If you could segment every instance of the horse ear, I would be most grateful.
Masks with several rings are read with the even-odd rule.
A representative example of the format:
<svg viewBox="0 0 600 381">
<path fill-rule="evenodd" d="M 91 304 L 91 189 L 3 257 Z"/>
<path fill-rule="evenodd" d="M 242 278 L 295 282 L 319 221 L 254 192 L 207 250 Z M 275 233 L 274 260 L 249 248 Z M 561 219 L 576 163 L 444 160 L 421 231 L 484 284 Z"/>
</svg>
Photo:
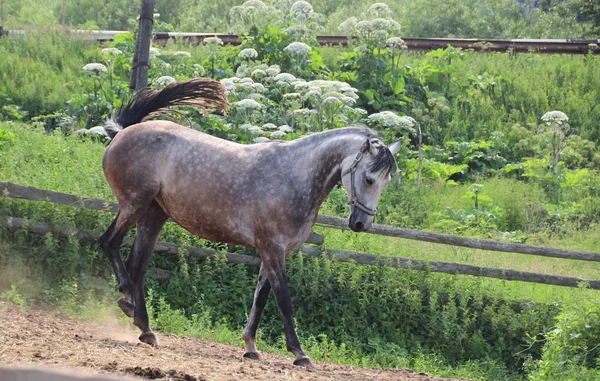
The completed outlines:
<svg viewBox="0 0 600 381">
<path fill-rule="evenodd" d="M 375 156 L 378 154 L 378 150 L 375 141 L 373 142 L 372 143 L 370 139 L 367 139 L 365 144 L 368 152 L 369 152 L 371 156 Z"/>
<path fill-rule="evenodd" d="M 399 140 L 393 143 L 388 147 L 393 156 L 394 155 L 398 153 L 401 147 L 401 140 Z"/>
</svg>

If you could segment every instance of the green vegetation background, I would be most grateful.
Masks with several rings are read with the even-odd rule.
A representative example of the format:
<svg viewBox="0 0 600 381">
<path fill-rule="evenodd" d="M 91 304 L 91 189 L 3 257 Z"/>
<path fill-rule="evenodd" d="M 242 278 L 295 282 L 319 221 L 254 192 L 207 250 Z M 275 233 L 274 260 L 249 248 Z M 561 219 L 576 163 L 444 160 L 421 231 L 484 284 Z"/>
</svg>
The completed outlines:
<svg viewBox="0 0 600 381">
<path fill-rule="evenodd" d="M 277 26 L 261 30 L 248 28 L 249 37 L 242 47 L 189 46 L 175 43 L 162 47 L 151 67 L 151 85 L 160 88 L 159 78 L 185 79 L 201 73 L 220 79 L 231 78 L 243 67 L 254 69 L 275 64 L 299 78 L 348 81 L 356 90 L 356 103 L 371 115 L 389 111 L 413 117 L 424 132 L 422 183 L 417 187 L 417 141 L 414 129 L 392 124 L 380 129 L 387 141 L 401 137 L 407 142 L 399 158 L 402 175 L 392 183 L 380 201 L 378 223 L 480 237 L 598 252 L 600 211 L 600 153 L 597 146 L 600 139 L 600 61 L 591 46 L 587 55 L 479 54 L 448 48 L 420 55 L 359 40 L 346 49 L 313 46 L 309 56 L 298 60 L 283 53 L 292 38 Z M 573 289 L 344 264 L 299 254 L 290 257 L 288 268 L 295 312 L 303 344 L 312 358 L 364 366 L 408 367 L 442 376 L 459 376 L 489 380 L 597 380 L 600 336 L 598 293 L 585 287 Z M 120 36 L 112 45 L 123 54 L 102 53 L 98 45 L 50 31 L 22 39 L 0 38 L 0 180 L 102 199 L 114 199 L 99 170 L 106 142 L 84 131 L 102 122 L 126 95 L 133 35 Z M 116 300 L 111 270 L 97 249 L 60 234 L 36 235 L 0 230 L 0 296 L 5 302 L 24 305 L 49 304 L 71 314 L 90 315 Z M 172 271 L 173 275 L 167 282 L 148 275 L 148 299 L 154 326 L 160 330 L 206 337 L 236 344 L 250 308 L 257 268 L 226 264 L 222 258 L 200 261 L 181 253 L 175 257 L 154 256 L 151 266 Z M 377 253 L 599 279 L 597 264 L 476 251 L 322 229 L 327 247 Z M 285 140 L 318 130 L 341 127 L 354 117 L 354 108 L 325 109 L 318 119 L 293 119 L 281 105 L 299 110 L 307 104 L 282 104 L 283 94 L 295 92 L 268 85 L 260 100 L 265 108 L 252 113 L 234 106 L 227 119 L 184 110 L 192 127 L 247 144 L 253 140 L 244 124 L 293 124 L 296 130 L 284 134 Z M 101 232 L 111 222 L 111 213 L 0 198 L 0 214 L 48 222 L 60 229 L 75 227 Z M 260 347 L 282 352 L 281 320 L 271 301 L 261 322 Z M 162 231 L 161 240 L 257 255 L 250 250 L 203 241 L 170 224 Z M 345 193 L 336 189 L 323 207 L 323 213 L 345 215 Z M 561 110 L 569 116 L 568 127 L 547 125 L 539 117 L 552 110 Z M 551 170 L 552 148 L 558 133 L 564 140 L 556 173 Z M 26 14 L 28 2 L 8 3 L 10 16 L 15 23 Z M 97 75 L 82 71 L 84 64 L 103 63 L 108 72 Z M 238 83 L 229 96 L 233 104 L 247 95 Z M 249 61 L 240 56 L 241 49 L 256 49 L 257 58 Z M 54 7 L 46 13 L 46 22 L 57 16 Z M 339 22 L 348 15 L 337 9 L 339 13 Z"/>
</svg>

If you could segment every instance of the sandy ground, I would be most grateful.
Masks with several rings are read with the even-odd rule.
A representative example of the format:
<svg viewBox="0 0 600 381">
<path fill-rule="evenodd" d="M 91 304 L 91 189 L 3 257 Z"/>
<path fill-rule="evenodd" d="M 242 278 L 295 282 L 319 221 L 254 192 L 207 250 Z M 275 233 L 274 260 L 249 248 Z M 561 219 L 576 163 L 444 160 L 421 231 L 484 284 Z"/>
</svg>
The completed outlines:
<svg viewBox="0 0 600 381">
<path fill-rule="evenodd" d="M 57 368 L 74 372 L 84 371 L 99 374 L 133 375 L 147 379 L 198 381 L 204 380 L 353 380 L 442 381 L 442 379 L 404 369 L 369 369 L 315 362 L 315 369 L 309 370 L 293 366 L 290 358 L 264 353 L 262 361 L 242 360 L 243 348 L 172 335 L 157 334 L 159 346 L 154 348 L 138 342 L 137 328 L 115 321 L 106 321 L 101 324 L 73 320 L 63 315 L 41 310 L 22 310 L 0 305 L 0 366 L 19 367 Z"/>
</svg>

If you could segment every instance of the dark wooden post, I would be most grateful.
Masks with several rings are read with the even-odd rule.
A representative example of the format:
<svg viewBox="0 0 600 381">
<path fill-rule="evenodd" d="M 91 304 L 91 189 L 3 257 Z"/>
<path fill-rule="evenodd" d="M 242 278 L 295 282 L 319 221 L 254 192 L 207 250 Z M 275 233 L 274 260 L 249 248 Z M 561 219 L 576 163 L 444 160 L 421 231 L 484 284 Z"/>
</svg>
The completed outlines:
<svg viewBox="0 0 600 381">
<path fill-rule="evenodd" d="M 139 21 L 139 26 L 130 80 L 130 90 L 139 90 L 147 86 L 148 76 L 149 52 L 152 35 L 153 21 L 153 16 L 155 0 L 142 0 Z"/>
</svg>

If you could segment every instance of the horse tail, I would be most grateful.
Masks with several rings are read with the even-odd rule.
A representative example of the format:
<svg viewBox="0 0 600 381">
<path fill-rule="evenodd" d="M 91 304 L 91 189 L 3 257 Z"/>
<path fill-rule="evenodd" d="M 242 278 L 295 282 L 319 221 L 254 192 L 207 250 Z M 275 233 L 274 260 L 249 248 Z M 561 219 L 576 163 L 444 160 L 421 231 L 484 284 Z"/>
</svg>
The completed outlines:
<svg viewBox="0 0 600 381">
<path fill-rule="evenodd" d="M 138 91 L 136 95 L 121 105 L 115 114 L 108 119 L 104 128 L 110 138 L 114 138 L 121 130 L 129 126 L 142 122 L 145 117 L 152 113 L 170 106 L 182 105 L 193 106 L 200 106 L 206 109 L 211 109 L 215 111 L 227 112 L 228 104 L 225 87 L 221 82 L 206 78 L 195 78 L 184 82 L 176 82 L 168 85 L 160 91 L 154 91 L 147 88 Z"/>
</svg>

